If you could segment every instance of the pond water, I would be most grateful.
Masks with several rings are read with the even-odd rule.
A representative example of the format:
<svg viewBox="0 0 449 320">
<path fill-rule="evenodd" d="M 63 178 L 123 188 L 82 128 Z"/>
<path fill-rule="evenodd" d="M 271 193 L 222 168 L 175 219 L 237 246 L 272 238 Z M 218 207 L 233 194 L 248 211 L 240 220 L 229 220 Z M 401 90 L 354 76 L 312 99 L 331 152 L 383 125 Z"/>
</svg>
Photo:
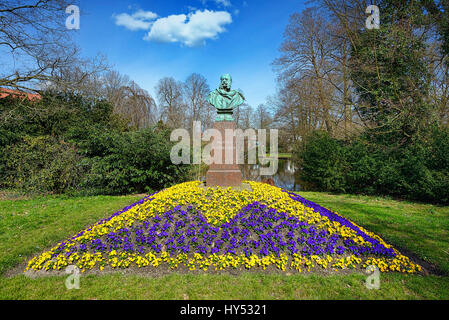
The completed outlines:
<svg viewBox="0 0 449 320">
<path fill-rule="evenodd" d="M 278 172 L 273 176 L 267 176 L 261 177 L 259 171 L 259 165 L 242 165 L 241 169 L 244 179 L 247 180 L 260 181 L 267 178 L 273 178 L 275 185 L 284 189 L 292 191 L 301 191 L 300 181 L 295 173 L 296 169 L 295 166 L 291 160 L 279 159 Z"/>
</svg>

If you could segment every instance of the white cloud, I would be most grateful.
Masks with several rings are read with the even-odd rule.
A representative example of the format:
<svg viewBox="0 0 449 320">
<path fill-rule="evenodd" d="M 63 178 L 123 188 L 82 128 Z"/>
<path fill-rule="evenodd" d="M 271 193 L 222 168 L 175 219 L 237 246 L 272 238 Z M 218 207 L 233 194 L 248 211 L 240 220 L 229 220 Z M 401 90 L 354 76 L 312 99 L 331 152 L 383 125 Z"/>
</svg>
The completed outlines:
<svg viewBox="0 0 449 320">
<path fill-rule="evenodd" d="M 150 20 L 152 20 L 158 17 L 158 15 L 150 11 L 148 11 L 138 10 L 137 12 L 133 14 L 133 17 L 137 19 Z"/>
<path fill-rule="evenodd" d="M 115 24 L 119 26 L 123 26 L 128 29 L 133 31 L 140 30 L 146 30 L 150 29 L 154 21 L 152 21 L 158 17 L 158 15 L 150 11 L 139 10 L 131 15 L 124 13 L 113 16 L 115 20 Z"/>
<path fill-rule="evenodd" d="M 178 15 L 171 15 L 165 18 L 159 18 L 152 24 L 151 29 L 145 37 L 144 39 L 146 40 L 162 42 L 179 42 L 191 47 L 204 44 L 206 39 L 215 39 L 219 33 L 221 33 L 225 31 L 224 25 L 231 23 L 232 19 L 231 15 L 225 11 L 211 11 L 207 10 L 201 11 L 199 10 L 194 13 L 191 13 L 187 15 L 182 14 Z"/>
</svg>

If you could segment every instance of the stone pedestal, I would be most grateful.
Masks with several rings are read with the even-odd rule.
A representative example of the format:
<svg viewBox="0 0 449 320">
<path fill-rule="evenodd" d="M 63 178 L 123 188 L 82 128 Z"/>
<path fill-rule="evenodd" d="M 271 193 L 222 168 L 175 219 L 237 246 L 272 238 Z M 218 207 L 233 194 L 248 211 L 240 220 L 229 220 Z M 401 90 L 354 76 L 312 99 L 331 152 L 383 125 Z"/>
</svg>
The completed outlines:
<svg viewBox="0 0 449 320">
<path fill-rule="evenodd" d="M 212 161 L 206 174 L 206 186 L 209 187 L 217 186 L 228 187 L 241 186 L 242 180 L 242 174 L 237 163 L 236 146 L 236 138 L 228 139 L 231 141 L 226 141 L 226 135 L 225 133 L 226 129 L 231 129 L 234 133 L 235 127 L 235 121 L 219 121 L 214 123 L 214 128 L 220 132 L 222 137 L 221 141 L 213 140 L 212 143 L 213 148 L 211 153 Z M 221 161 L 214 162 L 213 152 L 220 149 L 222 154 Z M 226 163 L 226 149 L 232 150 L 232 161 L 227 160 L 231 163 Z"/>
</svg>

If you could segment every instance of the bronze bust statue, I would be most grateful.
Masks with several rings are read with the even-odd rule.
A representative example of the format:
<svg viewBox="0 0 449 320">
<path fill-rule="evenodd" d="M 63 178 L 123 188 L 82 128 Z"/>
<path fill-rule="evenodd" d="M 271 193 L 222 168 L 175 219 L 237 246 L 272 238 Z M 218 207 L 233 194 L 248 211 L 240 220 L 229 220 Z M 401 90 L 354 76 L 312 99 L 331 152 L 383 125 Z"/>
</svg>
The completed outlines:
<svg viewBox="0 0 449 320">
<path fill-rule="evenodd" d="M 245 100 L 245 99 L 242 93 L 236 90 L 231 90 L 232 81 L 232 77 L 228 74 L 223 74 L 220 79 L 220 87 L 210 93 L 207 99 L 208 102 L 217 109 L 218 114 L 215 121 L 234 121 L 233 114 L 233 110 L 242 104 Z"/>
</svg>

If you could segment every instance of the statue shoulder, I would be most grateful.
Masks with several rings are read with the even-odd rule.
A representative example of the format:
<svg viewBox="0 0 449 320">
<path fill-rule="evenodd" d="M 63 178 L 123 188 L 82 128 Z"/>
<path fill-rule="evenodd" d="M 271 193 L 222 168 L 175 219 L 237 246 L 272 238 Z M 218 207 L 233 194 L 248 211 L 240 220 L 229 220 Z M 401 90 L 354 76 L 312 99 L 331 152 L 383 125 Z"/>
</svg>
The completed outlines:
<svg viewBox="0 0 449 320">
<path fill-rule="evenodd" d="M 216 90 L 218 89 L 216 89 L 214 90 L 209 93 L 209 97 L 211 97 L 211 98 L 216 96 L 221 94 Z"/>
<path fill-rule="evenodd" d="M 220 100 L 221 95 L 217 89 L 215 90 L 210 92 L 206 100 L 212 105 L 215 106 L 217 105 L 219 100 Z"/>
<path fill-rule="evenodd" d="M 241 92 L 237 90 L 232 90 L 234 91 L 233 94 L 234 97 L 238 97 L 237 96 L 244 100 L 245 100 L 245 98 L 243 94 L 242 92 L 241 94 Z"/>
</svg>

